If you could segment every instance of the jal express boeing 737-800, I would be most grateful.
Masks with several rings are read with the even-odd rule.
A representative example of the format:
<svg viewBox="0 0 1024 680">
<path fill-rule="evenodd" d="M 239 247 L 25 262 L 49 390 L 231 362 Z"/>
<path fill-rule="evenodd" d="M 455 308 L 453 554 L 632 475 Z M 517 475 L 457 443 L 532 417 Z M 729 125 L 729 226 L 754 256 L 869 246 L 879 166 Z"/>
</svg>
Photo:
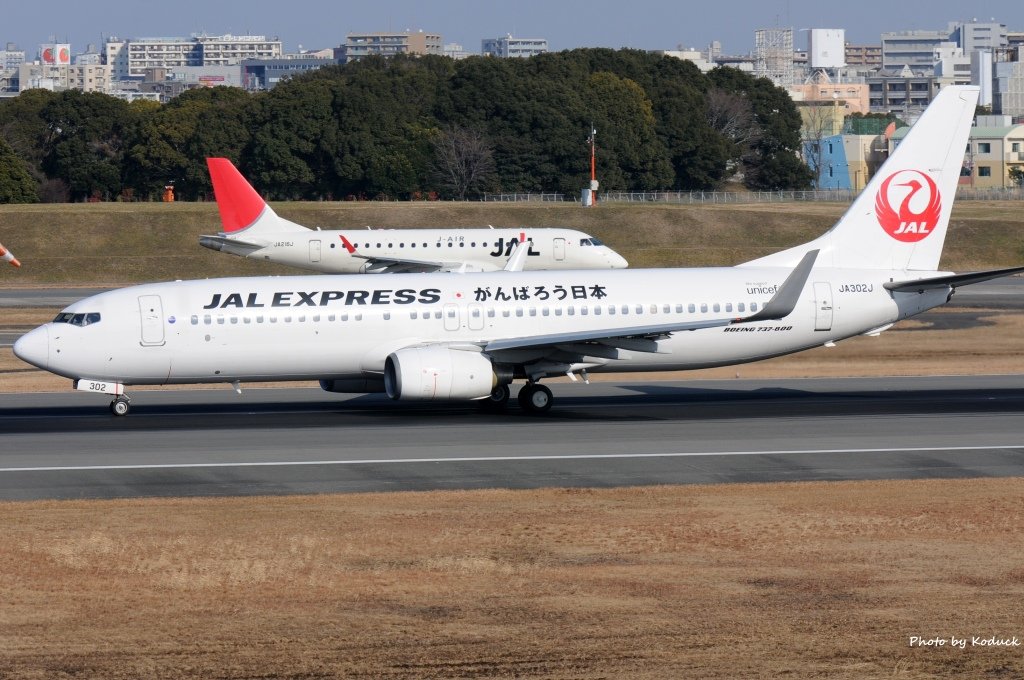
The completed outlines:
<svg viewBox="0 0 1024 680">
<path fill-rule="evenodd" d="M 956 287 L 1021 271 L 1024 267 L 966 274 L 937 271 L 979 88 L 955 86 L 944 89 L 833 229 L 811 242 L 733 267 L 683 269 L 556 271 L 232 278 L 149 284 L 104 293 L 79 301 L 17 341 L 13 350 L 22 360 L 73 380 L 76 389 L 111 394 L 114 414 L 128 413 L 124 385 L 260 381 L 320 380 L 325 390 L 340 392 L 383 391 L 397 400 L 477 400 L 498 408 L 508 401 L 512 381 L 526 380 L 518 401 L 527 411 L 543 412 L 552 405 L 552 393 L 540 380 L 590 371 L 639 371 L 691 369 L 757 361 L 884 330 L 896 322 L 948 302 Z"/>
<path fill-rule="evenodd" d="M 522 270 L 604 269 L 625 268 L 628 262 L 597 239 L 576 230 L 553 228 L 483 228 L 339 230 L 312 230 L 279 217 L 227 158 L 208 158 L 207 162 L 221 217 L 223 233 L 200 237 L 200 244 L 213 250 L 324 273 L 342 273 L 473 272 L 502 270 L 518 243 L 529 244 Z"/>
</svg>

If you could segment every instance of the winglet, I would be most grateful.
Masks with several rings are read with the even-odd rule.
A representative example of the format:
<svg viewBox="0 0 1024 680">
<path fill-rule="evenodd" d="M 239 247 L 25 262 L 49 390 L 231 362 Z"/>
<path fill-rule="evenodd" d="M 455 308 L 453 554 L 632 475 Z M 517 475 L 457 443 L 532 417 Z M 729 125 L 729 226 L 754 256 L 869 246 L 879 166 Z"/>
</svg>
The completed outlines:
<svg viewBox="0 0 1024 680">
<path fill-rule="evenodd" d="M 21 265 L 20 261 L 18 261 L 10 251 L 4 248 L 2 244 L 0 244 L 0 259 L 7 262 L 16 267 L 20 267 Z"/>
<path fill-rule="evenodd" d="M 794 310 L 820 250 L 812 250 L 805 254 L 801 260 L 782 284 L 773 296 L 760 311 L 751 316 L 737 319 L 732 323 L 746 323 L 767 320 L 774 320 L 781 319 L 789 315 Z"/>
<path fill-rule="evenodd" d="M 220 214 L 224 232 L 229 233 L 240 231 L 250 226 L 256 221 L 267 206 L 263 199 L 240 173 L 228 158 L 206 158 L 209 172 Z"/>
<path fill-rule="evenodd" d="M 523 270 L 530 245 L 530 243 L 524 240 L 518 243 L 510 256 L 503 269 L 505 272 L 519 272 Z"/>
</svg>

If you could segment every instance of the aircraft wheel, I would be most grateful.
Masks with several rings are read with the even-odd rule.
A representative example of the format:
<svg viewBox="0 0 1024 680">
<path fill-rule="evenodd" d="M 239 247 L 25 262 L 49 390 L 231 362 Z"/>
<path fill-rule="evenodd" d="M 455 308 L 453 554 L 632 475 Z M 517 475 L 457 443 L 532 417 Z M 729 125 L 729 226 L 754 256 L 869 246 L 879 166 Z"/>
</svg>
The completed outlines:
<svg viewBox="0 0 1024 680">
<path fill-rule="evenodd" d="M 505 409 L 510 398 L 510 388 L 506 383 L 495 387 L 487 398 L 481 401 L 482 409 L 489 411 L 500 411 Z"/>
<path fill-rule="evenodd" d="M 128 414 L 130 409 L 130 403 L 128 399 L 122 396 L 117 398 L 111 402 L 110 407 L 109 407 L 112 414 L 116 416 L 124 416 Z"/>
<path fill-rule="evenodd" d="M 529 383 L 520 390 L 518 397 L 518 402 L 523 409 L 533 414 L 542 414 L 547 412 L 551 408 L 553 401 L 553 395 L 550 389 L 543 385 L 535 383 Z"/>
</svg>

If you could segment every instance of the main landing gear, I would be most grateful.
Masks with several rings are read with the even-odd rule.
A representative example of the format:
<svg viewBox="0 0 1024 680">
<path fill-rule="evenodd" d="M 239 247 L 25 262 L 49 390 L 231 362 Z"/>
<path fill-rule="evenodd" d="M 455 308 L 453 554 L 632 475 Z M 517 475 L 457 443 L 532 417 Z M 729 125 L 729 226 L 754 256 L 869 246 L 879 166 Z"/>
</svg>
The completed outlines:
<svg viewBox="0 0 1024 680">
<path fill-rule="evenodd" d="M 521 408 L 529 413 L 537 415 L 545 413 L 551 408 L 553 401 L 553 396 L 550 389 L 538 383 L 528 382 L 519 391 L 517 399 Z M 483 411 L 498 412 L 505 410 L 510 399 L 510 387 L 506 383 L 495 387 L 489 396 L 479 402 Z"/>
<path fill-rule="evenodd" d="M 111 413 L 116 416 L 124 416 L 128 414 L 130 410 L 130 398 L 126 395 L 120 395 L 111 402 L 109 408 Z"/>
<path fill-rule="evenodd" d="M 529 413 L 539 415 L 547 412 L 551 408 L 553 401 L 553 396 L 551 390 L 545 386 L 538 383 L 529 382 L 520 389 L 517 399 L 520 406 Z"/>
</svg>

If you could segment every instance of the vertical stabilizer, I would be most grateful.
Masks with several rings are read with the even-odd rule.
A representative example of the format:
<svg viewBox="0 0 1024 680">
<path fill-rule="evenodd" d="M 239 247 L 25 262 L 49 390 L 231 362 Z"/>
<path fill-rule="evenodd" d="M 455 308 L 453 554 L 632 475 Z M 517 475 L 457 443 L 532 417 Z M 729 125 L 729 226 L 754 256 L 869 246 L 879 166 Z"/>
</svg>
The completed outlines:
<svg viewBox="0 0 1024 680">
<path fill-rule="evenodd" d="M 230 160 L 225 158 L 208 158 L 207 163 L 225 234 L 232 235 L 244 231 L 251 233 L 309 230 L 301 226 L 279 217 L 240 173 Z"/>
<path fill-rule="evenodd" d="M 814 241 L 749 262 L 744 265 L 792 267 L 810 250 L 820 250 L 818 261 L 821 266 L 928 271 L 937 270 L 959 179 L 979 92 L 977 86 L 948 86 L 940 92 L 843 216 L 830 231 Z"/>
</svg>

